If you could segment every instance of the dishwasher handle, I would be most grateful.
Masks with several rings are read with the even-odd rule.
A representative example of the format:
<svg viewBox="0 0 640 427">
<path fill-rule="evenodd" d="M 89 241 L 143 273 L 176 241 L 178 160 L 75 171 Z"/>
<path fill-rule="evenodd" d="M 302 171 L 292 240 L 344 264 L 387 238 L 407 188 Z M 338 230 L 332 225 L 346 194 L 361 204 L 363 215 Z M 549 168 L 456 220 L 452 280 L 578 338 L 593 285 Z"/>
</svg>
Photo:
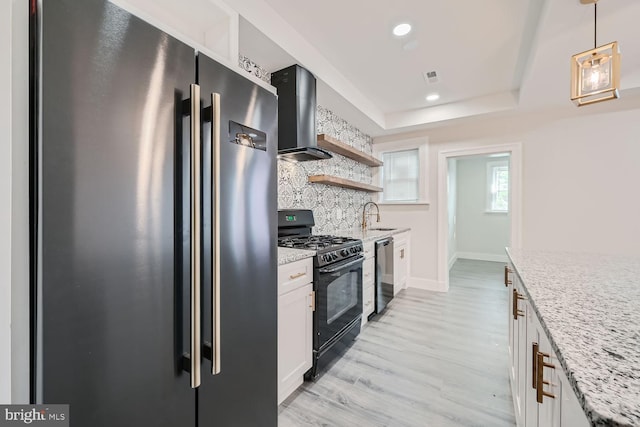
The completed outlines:
<svg viewBox="0 0 640 427">
<path fill-rule="evenodd" d="M 393 238 L 391 237 L 385 239 L 376 241 L 375 244 L 377 246 L 386 246 L 392 243 L 393 242 Z"/>
</svg>

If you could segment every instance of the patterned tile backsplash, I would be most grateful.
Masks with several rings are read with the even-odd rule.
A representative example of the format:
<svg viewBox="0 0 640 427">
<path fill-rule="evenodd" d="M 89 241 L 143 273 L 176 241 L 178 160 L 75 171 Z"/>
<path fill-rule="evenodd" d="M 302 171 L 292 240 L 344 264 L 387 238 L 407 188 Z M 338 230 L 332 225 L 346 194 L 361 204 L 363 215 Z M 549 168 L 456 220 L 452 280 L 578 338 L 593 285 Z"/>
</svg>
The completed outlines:
<svg viewBox="0 0 640 427">
<path fill-rule="evenodd" d="M 373 199 L 371 193 L 307 182 L 309 175 L 326 174 L 370 184 L 372 180 L 371 167 L 334 153 L 332 159 L 295 163 L 278 160 L 278 209 L 313 209 L 316 225 L 314 229 L 315 234 L 330 233 L 336 230 L 352 229 L 360 226 L 360 218 L 363 205 Z M 324 133 L 369 154 L 373 153 L 371 137 L 363 133 L 324 107 L 317 106 L 317 134 Z"/>
<path fill-rule="evenodd" d="M 313 230 L 315 234 L 331 233 L 338 230 L 359 228 L 362 208 L 365 203 L 374 200 L 371 193 L 318 184 L 308 183 L 308 176 L 325 174 L 369 184 L 373 183 L 371 167 L 334 153 L 332 159 L 295 163 L 278 160 L 278 209 L 309 209 L 313 210 L 316 225 Z M 372 138 L 359 130 L 326 108 L 317 105 L 317 134 L 324 133 L 368 154 L 372 154 Z M 270 83 L 270 73 L 243 55 L 239 55 L 239 66 L 246 71 Z"/>
<path fill-rule="evenodd" d="M 238 64 L 240 68 L 270 84 L 271 80 L 271 73 L 266 70 L 255 63 L 249 58 L 245 56 L 240 54 L 238 60 L 239 60 Z"/>
</svg>

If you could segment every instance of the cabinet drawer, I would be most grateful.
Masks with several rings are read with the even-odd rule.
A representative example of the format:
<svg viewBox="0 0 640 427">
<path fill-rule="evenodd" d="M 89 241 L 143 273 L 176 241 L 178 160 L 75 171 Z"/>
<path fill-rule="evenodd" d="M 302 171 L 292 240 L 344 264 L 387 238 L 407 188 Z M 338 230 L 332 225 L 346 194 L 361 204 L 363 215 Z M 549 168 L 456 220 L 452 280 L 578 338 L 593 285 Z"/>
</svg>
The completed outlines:
<svg viewBox="0 0 640 427">
<path fill-rule="evenodd" d="M 278 271 L 278 294 L 281 295 L 309 283 L 313 282 L 313 258 L 309 258 L 279 266 Z"/>
<path fill-rule="evenodd" d="M 397 234 L 393 235 L 394 243 L 395 247 L 396 246 L 402 245 L 407 243 L 409 237 L 409 233 L 407 232 Z"/>
<path fill-rule="evenodd" d="M 363 266 L 363 284 L 365 287 L 369 284 L 373 284 L 375 277 L 375 258 L 365 259 Z"/>
<path fill-rule="evenodd" d="M 374 312 L 375 305 L 375 294 L 374 289 L 376 288 L 372 285 L 370 286 L 365 286 L 363 294 L 363 317 L 365 317 Z"/>
<path fill-rule="evenodd" d="M 363 248 L 363 255 L 364 255 L 366 259 L 372 258 L 376 255 L 375 254 L 374 242 L 370 242 L 364 243 Z"/>
</svg>

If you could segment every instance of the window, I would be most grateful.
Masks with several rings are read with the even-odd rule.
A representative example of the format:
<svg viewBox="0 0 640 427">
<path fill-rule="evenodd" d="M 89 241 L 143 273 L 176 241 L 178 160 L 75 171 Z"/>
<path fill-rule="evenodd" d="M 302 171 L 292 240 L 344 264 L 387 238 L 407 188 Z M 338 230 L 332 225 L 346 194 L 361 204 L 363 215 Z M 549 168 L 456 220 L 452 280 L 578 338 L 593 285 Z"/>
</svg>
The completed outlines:
<svg viewBox="0 0 640 427">
<path fill-rule="evenodd" d="M 509 164 L 508 160 L 502 160 L 500 161 L 492 161 L 487 163 L 487 212 L 508 212 L 509 208 Z"/>
<path fill-rule="evenodd" d="M 382 202 L 417 202 L 419 198 L 419 181 L 420 171 L 419 148 L 409 150 L 386 152 L 382 154 L 382 159 L 384 163 L 382 173 L 382 181 L 383 187 Z"/>
<path fill-rule="evenodd" d="M 428 178 L 429 150 L 428 139 L 424 137 L 414 138 L 377 143 L 373 145 L 373 155 L 383 161 L 383 166 L 374 169 L 372 173 L 373 182 L 384 189 L 378 194 L 378 203 L 385 204 L 391 204 L 428 205 Z"/>
</svg>

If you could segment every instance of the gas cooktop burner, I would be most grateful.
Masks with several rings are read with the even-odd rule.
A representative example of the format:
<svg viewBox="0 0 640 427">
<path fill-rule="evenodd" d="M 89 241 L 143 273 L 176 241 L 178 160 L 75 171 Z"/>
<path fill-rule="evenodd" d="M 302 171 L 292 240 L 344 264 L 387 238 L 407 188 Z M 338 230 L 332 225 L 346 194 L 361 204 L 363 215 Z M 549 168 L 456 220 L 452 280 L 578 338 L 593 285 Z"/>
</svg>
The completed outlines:
<svg viewBox="0 0 640 427">
<path fill-rule="evenodd" d="M 356 239 L 345 237 L 339 237 L 327 235 L 311 235 L 307 236 L 283 237 L 278 239 L 278 246 L 291 248 L 316 250 L 328 248 L 334 249 L 349 243 L 360 242 Z"/>
<path fill-rule="evenodd" d="M 314 257 L 316 266 L 322 266 L 338 262 L 353 257 L 358 256 L 363 250 L 362 240 L 346 237 L 342 237 L 326 235 L 297 235 L 293 236 L 280 237 L 278 240 L 278 246 L 298 249 L 315 250 L 317 256 Z"/>
</svg>

